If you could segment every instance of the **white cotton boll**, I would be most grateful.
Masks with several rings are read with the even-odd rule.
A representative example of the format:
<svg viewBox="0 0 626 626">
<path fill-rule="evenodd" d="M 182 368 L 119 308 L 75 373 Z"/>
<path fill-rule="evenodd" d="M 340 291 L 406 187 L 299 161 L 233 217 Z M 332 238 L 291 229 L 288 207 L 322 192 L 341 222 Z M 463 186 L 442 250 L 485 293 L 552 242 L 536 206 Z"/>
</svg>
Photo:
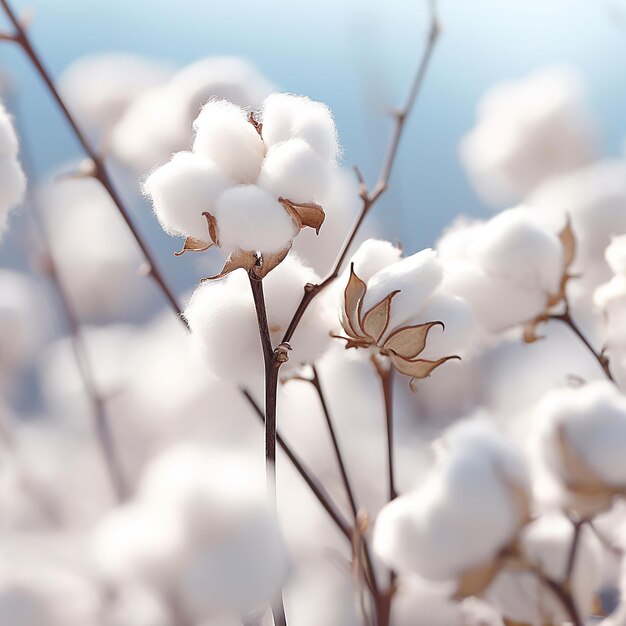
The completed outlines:
<svg viewBox="0 0 626 626">
<path fill-rule="evenodd" d="M 626 459 L 623 452 L 626 441 L 626 400 L 612 382 L 600 380 L 588 383 L 578 388 L 567 388 L 554 390 L 545 395 L 535 410 L 535 443 L 542 463 L 561 484 L 566 491 L 571 491 L 575 507 L 605 508 L 613 490 L 620 492 L 626 485 Z M 587 481 L 592 479 L 596 487 L 590 492 L 586 491 L 584 484 L 580 485 L 581 493 L 576 493 L 581 479 L 581 472 Z"/>
<path fill-rule="evenodd" d="M 427 300 L 439 286 L 443 277 L 443 269 L 435 251 L 428 248 L 384 268 L 375 273 L 367 282 L 367 291 L 363 301 L 363 311 L 366 311 L 377 304 L 394 291 L 401 290 L 392 300 L 389 329 L 395 329 L 402 325 L 422 308 Z"/>
<path fill-rule="evenodd" d="M 256 315 L 247 275 L 242 271 L 237 271 L 218 281 L 204 283 L 196 289 L 184 313 L 191 327 L 191 346 L 201 357 L 215 376 L 242 382 L 259 380 L 263 373 L 263 362 Z M 319 277 L 293 256 L 288 256 L 278 267 L 267 275 L 263 282 L 268 319 L 273 345 L 278 345 L 302 297 L 305 284 L 319 282 Z M 289 353 L 289 361 L 282 366 L 281 371 L 286 372 L 304 363 L 314 362 L 324 354 L 331 344 L 330 332 L 336 321 L 336 314 L 333 308 L 322 294 L 311 303 L 304 315 L 291 343 L 293 349 Z"/>
<path fill-rule="evenodd" d="M 558 237 L 549 231 L 522 206 L 500 213 L 486 223 L 478 233 L 470 249 L 470 255 L 474 255 L 477 263 L 486 273 L 497 278 L 508 279 L 520 287 L 531 290 L 536 289 L 547 294 L 557 293 L 563 270 L 563 249 Z"/>
<path fill-rule="evenodd" d="M 248 61 L 235 57 L 209 57 L 197 61 L 182 69 L 165 85 L 146 91 L 133 101 L 112 133 L 112 149 L 114 154 L 140 172 L 145 173 L 157 164 L 167 161 L 173 152 L 189 149 L 192 137 L 191 124 L 198 114 L 202 105 L 212 99 L 226 100 L 244 108 L 257 109 L 271 90 L 271 85 Z"/>
<path fill-rule="evenodd" d="M 0 104 L 0 157 L 12 156 L 15 157 L 18 152 L 18 139 L 14 128 L 12 119 L 7 110 Z"/>
<path fill-rule="evenodd" d="M 169 162 L 154 170 L 146 180 L 143 188 L 145 193 L 151 198 L 155 213 L 163 229 L 169 234 L 177 236 L 193 237 L 202 241 L 210 242 L 207 219 L 201 213 L 212 212 L 216 200 L 223 191 L 229 187 L 232 183 L 214 162 L 192 152 L 177 152 Z"/>
<path fill-rule="evenodd" d="M 26 178 L 20 165 L 15 156 L 4 156 L 0 158 L 0 187 L 3 191 L 0 195 L 0 238 L 5 232 L 7 225 L 10 211 L 14 208 L 23 200 L 26 189 Z"/>
<path fill-rule="evenodd" d="M 295 137 L 303 139 L 325 160 L 334 161 L 338 152 L 338 148 L 335 125 L 330 111 L 327 106 L 320 102 L 312 101 L 307 97 L 281 93 L 273 93 L 264 100 L 262 111 L 263 137 L 265 142 L 269 147 Z"/>
<path fill-rule="evenodd" d="M 194 122 L 195 137 L 192 151 L 215 161 L 228 176 L 238 183 L 243 184 L 253 183 L 257 180 L 265 154 L 265 146 L 255 127 L 248 121 L 246 112 L 238 106 L 226 101 L 211 101 L 203 106 L 199 115 Z"/>
<path fill-rule="evenodd" d="M 486 597 L 508 620 L 533 626 L 542 626 L 547 623 L 556 624 L 567 622 L 569 618 L 559 601 L 534 574 L 519 568 L 507 568 L 498 575 L 489 588 Z M 562 515 L 552 514 L 537 519 L 522 532 L 521 549 L 530 562 L 540 567 L 546 575 L 555 580 L 564 580 L 573 536 L 573 524 Z M 600 585 L 600 546 L 589 528 L 582 527 L 572 577 L 572 596 L 581 617 L 586 618 L 593 613 L 595 595 Z"/>
<path fill-rule="evenodd" d="M 285 198 L 295 203 L 320 202 L 330 183 L 330 171 L 327 163 L 302 139 L 292 139 L 270 147 L 268 151 L 262 166 L 258 181 L 259 186 L 267 190 L 275 196 Z"/>
<path fill-rule="evenodd" d="M 361 244 L 351 259 L 351 263 L 353 263 L 355 273 L 366 283 L 378 272 L 393 264 L 398 262 L 402 257 L 402 250 L 388 241 L 375 239 L 368 239 Z"/>
<path fill-rule="evenodd" d="M 556 68 L 540 70 L 516 82 L 507 82 L 496 86 L 486 93 L 479 104 L 476 126 L 462 139 L 459 149 L 460 158 L 479 194 L 489 202 L 496 205 L 520 199 L 540 183 L 552 176 L 572 170 L 590 161 L 595 152 L 595 134 L 582 102 L 582 91 L 579 78 L 570 71 Z"/>
<path fill-rule="evenodd" d="M 110 511 L 100 522 L 94 531 L 92 543 L 93 558 L 101 574 L 109 581 L 120 584 L 143 583 L 160 587 L 171 588 L 175 568 L 179 567 L 184 555 L 186 537 L 184 527 L 177 516 L 178 512 L 134 502 Z"/>
<path fill-rule="evenodd" d="M 407 320 L 408 325 L 420 324 L 435 321 L 440 321 L 445 325 L 445 329 L 438 326 L 433 327 L 428 334 L 428 340 L 424 351 L 419 354 L 420 358 L 435 360 L 447 356 L 454 355 L 463 357 L 472 341 L 475 320 L 473 312 L 465 300 L 445 293 L 436 293 L 427 300 L 426 304 L 414 318 Z"/>
<path fill-rule="evenodd" d="M 59 274 L 68 292 L 68 296 L 81 315 L 93 320 L 97 320 L 131 310 L 142 305 L 150 288 L 148 282 L 137 275 L 143 257 L 126 224 L 108 195 L 97 181 L 89 179 L 69 179 L 44 185 L 38 192 L 38 198 L 45 218 L 51 247 Z"/>
<path fill-rule="evenodd" d="M 108 53 L 84 56 L 67 67 L 59 78 L 59 90 L 82 126 L 95 133 L 108 133 L 124 113 L 133 100 L 145 91 L 167 81 L 173 73 L 172 68 L 160 61 L 129 53 Z"/>
<path fill-rule="evenodd" d="M 297 233 L 297 226 L 284 207 L 268 192 L 255 185 L 243 185 L 228 189 L 218 199 L 215 205 L 214 214 L 217 221 L 217 229 L 221 249 L 226 254 L 237 250 L 256 251 L 267 254 L 281 251 L 288 247 Z"/>
<path fill-rule="evenodd" d="M 626 275 L 626 235 L 619 235 L 621 236 L 614 237 L 605 252 L 605 257 L 608 264 L 612 271 L 616 274 Z"/>
<path fill-rule="evenodd" d="M 522 525 L 527 521 L 529 482 L 526 465 L 520 453 L 485 422 L 471 421 L 461 423 L 447 431 L 442 441 L 442 453 L 437 464 L 422 486 L 416 491 L 394 500 L 381 511 L 377 520 L 374 535 L 374 549 L 387 565 L 402 572 L 411 572 L 433 581 L 451 581 L 475 567 L 479 567 L 496 559 L 500 551 L 513 541 Z"/>
</svg>

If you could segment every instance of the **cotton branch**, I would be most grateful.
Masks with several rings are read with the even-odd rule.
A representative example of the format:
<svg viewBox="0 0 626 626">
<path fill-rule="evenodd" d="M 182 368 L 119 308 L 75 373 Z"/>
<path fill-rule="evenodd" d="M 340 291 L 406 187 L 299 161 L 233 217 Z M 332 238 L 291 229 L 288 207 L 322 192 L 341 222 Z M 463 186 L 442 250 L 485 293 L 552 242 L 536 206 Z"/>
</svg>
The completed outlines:
<svg viewBox="0 0 626 626">
<path fill-rule="evenodd" d="M 407 121 L 412 111 L 423 84 L 432 55 L 440 33 L 440 24 L 433 6 L 431 10 L 430 27 L 425 49 L 420 60 L 404 106 L 393 114 L 395 125 L 384 162 L 377 182 L 370 192 L 364 178 L 357 167 L 356 171 L 360 185 L 359 193 L 362 203 L 361 210 L 347 238 L 344 242 L 330 274 L 320 283 L 315 285 L 311 284 L 305 286 L 305 292 L 282 339 L 283 342 L 289 342 L 292 338 L 304 313 L 313 299 L 337 278 L 350 248 L 363 222 L 372 208 L 387 189 L 399 147 Z"/>
<path fill-rule="evenodd" d="M 149 268 L 149 272 L 166 299 L 183 323 L 187 324 L 182 316 L 180 308 L 173 293 L 168 287 L 152 253 L 130 217 L 130 213 L 124 204 L 117 189 L 113 183 L 104 160 L 100 157 L 87 139 L 85 134 L 71 113 L 56 87 L 41 58 L 33 47 L 25 27 L 16 15 L 7 0 L 0 0 L 0 4 L 5 12 L 14 29 L 14 33 L 4 35 L 3 39 L 18 44 L 26 55 L 43 82 L 62 113 L 76 138 L 90 161 L 89 175 L 98 180 L 108 194 L 130 230 L 140 249 L 144 255 Z"/>
</svg>

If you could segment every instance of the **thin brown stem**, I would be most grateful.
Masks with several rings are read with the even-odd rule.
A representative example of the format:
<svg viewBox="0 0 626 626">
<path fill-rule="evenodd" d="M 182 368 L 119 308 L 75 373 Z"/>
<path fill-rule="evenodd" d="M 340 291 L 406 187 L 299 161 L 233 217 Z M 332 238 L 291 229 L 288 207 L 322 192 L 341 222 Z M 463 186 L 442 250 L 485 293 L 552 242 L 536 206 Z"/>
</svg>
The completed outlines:
<svg viewBox="0 0 626 626">
<path fill-rule="evenodd" d="M 605 354 L 597 351 L 583 333 L 572 317 L 568 306 L 567 305 L 564 313 L 551 315 L 550 319 L 558 320 L 567 325 L 588 350 L 598 363 L 609 380 L 615 382 L 610 369 L 609 361 Z"/>
<path fill-rule="evenodd" d="M 573 626 L 583 626 L 583 622 L 572 596 L 565 585 L 547 576 L 540 568 L 530 566 L 530 570 L 537 578 L 554 596 L 562 606 Z"/>
<path fill-rule="evenodd" d="M 586 522 L 586 520 L 575 519 L 577 520 L 572 520 L 573 528 L 573 535 L 568 555 L 565 572 L 564 580 L 566 584 L 570 584 L 576 563 L 577 556 L 583 527 Z"/>
<path fill-rule="evenodd" d="M 56 87 L 40 56 L 33 47 L 25 27 L 21 23 L 7 0 L 0 0 L 0 4 L 13 27 L 14 33 L 6 39 L 17 43 L 24 52 L 39 75 L 85 153 L 93 164 L 92 176 L 99 181 L 110 197 L 131 232 L 146 260 L 150 274 L 167 301 L 183 323 L 187 324 L 186 320 L 182 317 L 180 308 L 173 293 L 168 287 L 152 253 L 130 216 L 129 212 L 122 200 L 118 191 L 114 185 L 105 162 L 91 145 L 83 131 L 71 113 Z"/>
<path fill-rule="evenodd" d="M 386 366 L 374 358 L 373 361 L 380 380 L 383 393 L 385 412 L 386 436 L 387 449 L 388 487 L 388 500 L 390 501 L 396 498 L 398 494 L 395 483 L 394 454 L 393 393 L 394 368 L 390 366 Z"/>
<path fill-rule="evenodd" d="M 405 127 L 422 87 L 440 32 L 440 25 L 434 8 L 431 13 L 431 22 L 426 46 L 420 60 L 410 88 L 406 102 L 400 110 L 394 113 L 395 125 L 377 183 L 370 192 L 363 177 L 357 169 L 360 185 L 361 210 L 348 236 L 342 246 L 332 270 L 320 284 L 307 284 L 303 296 L 293 316 L 283 337 L 282 342 L 290 342 L 306 310 L 313 299 L 337 278 L 349 251 L 365 218 L 379 199 L 387 189 Z"/>
<path fill-rule="evenodd" d="M 281 448 L 296 470 L 305 482 L 315 497 L 327 513 L 341 533 L 350 541 L 351 539 L 351 531 L 349 525 L 337 510 L 330 496 L 319 482 L 293 451 L 277 430 L 276 436 L 277 444 Z M 256 402 L 248 390 L 241 388 L 242 392 L 254 410 L 255 414 L 264 422 L 265 416 L 263 411 Z"/>
</svg>

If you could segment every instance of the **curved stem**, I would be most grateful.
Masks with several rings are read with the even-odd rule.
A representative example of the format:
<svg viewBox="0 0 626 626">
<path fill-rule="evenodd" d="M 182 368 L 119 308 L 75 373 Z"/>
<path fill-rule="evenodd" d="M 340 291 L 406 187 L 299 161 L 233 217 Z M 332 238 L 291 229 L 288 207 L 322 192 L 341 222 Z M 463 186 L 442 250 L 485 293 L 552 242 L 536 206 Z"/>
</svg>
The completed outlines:
<svg viewBox="0 0 626 626">
<path fill-rule="evenodd" d="M 149 267 L 149 272 L 165 298 L 184 324 L 188 324 L 182 316 L 180 308 L 173 293 L 167 285 L 153 255 L 132 220 L 129 213 L 112 181 L 104 160 L 98 155 L 87 139 L 85 134 L 69 110 L 65 102 L 56 88 L 52 79 L 41 58 L 35 50 L 24 27 L 20 22 L 7 0 L 0 0 L 0 5 L 3 9 L 14 29 L 14 34 L 8 38 L 18 44 L 22 49 L 41 78 L 66 120 L 69 126 L 85 153 L 93 165 L 93 177 L 98 180 L 110 197 L 132 234 L 144 256 Z"/>
<path fill-rule="evenodd" d="M 585 626 L 571 594 L 564 585 L 546 575 L 540 568 L 530 566 L 530 570 L 547 589 L 549 589 L 562 606 L 565 612 L 571 621 L 573 626 Z"/>
<path fill-rule="evenodd" d="M 600 366 L 609 380 L 615 382 L 610 369 L 608 358 L 602 352 L 597 352 L 593 346 L 572 318 L 568 305 L 563 314 L 550 315 L 550 319 L 558 320 L 567 325 L 583 344 L 597 361 Z"/>
<path fill-rule="evenodd" d="M 282 342 L 290 341 L 304 313 L 313 299 L 337 278 L 351 246 L 365 218 L 372 208 L 387 189 L 399 147 L 407 121 L 412 111 L 423 84 L 440 31 L 440 25 L 434 9 L 432 7 L 430 26 L 427 42 L 412 82 L 406 102 L 400 110 L 394 113 L 395 126 L 376 186 L 369 192 L 365 181 L 359 170 L 356 170 L 360 183 L 360 195 L 362 202 L 361 210 L 347 238 L 344 242 L 331 272 L 321 283 L 315 285 L 310 284 L 305 287 L 305 291 L 283 337 Z"/>
</svg>

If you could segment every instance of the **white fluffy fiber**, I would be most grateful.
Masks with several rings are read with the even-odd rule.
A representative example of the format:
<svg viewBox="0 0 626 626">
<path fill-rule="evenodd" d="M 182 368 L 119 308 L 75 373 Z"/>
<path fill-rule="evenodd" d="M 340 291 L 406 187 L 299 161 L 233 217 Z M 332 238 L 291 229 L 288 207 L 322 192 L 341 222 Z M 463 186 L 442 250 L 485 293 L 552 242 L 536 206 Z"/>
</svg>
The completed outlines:
<svg viewBox="0 0 626 626">
<path fill-rule="evenodd" d="M 164 83 L 171 78 L 173 70 L 167 63 L 139 55 L 127 53 L 107 53 L 84 56 L 67 67 L 59 78 L 58 86 L 62 95 L 81 125 L 96 135 L 107 135 L 133 102 L 144 92 Z"/>
<path fill-rule="evenodd" d="M 0 103 L 0 220 L 0 239 L 6 229 L 10 211 L 16 207 L 22 200 L 26 189 L 26 178 L 18 160 L 18 141 L 11 118 L 2 104 Z"/>
<path fill-rule="evenodd" d="M 448 430 L 442 441 L 442 454 L 423 485 L 417 490 L 393 501 L 382 510 L 377 519 L 374 536 L 374 549 L 387 565 L 401 572 L 411 572 L 433 581 L 452 581 L 471 568 L 485 564 L 496 558 L 500 550 L 514 540 L 525 519 L 517 504 L 517 494 L 529 494 L 529 481 L 524 460 L 520 453 L 485 422 L 470 421 L 461 423 Z"/>
<path fill-rule="evenodd" d="M 584 108 L 579 78 L 569 70 L 551 68 L 541 70 L 517 81 L 506 82 L 490 89 L 483 97 L 478 107 L 478 118 L 475 126 L 463 139 L 460 145 L 460 158 L 478 192 L 485 200 L 496 205 L 520 200 L 540 183 L 552 176 L 575 169 L 589 162 L 595 153 L 595 133 Z"/>
<path fill-rule="evenodd" d="M 626 235 L 615 237 L 605 251 L 605 257 L 606 261 L 614 275 L 608 282 L 598 287 L 594 293 L 594 302 L 599 308 L 607 310 L 610 314 L 619 313 L 626 301 Z"/>
<path fill-rule="evenodd" d="M 82 314 L 91 319 L 99 319 L 103 316 L 119 314 L 141 304 L 149 286 L 137 275 L 143 259 L 137 245 L 110 198 L 97 181 L 89 179 L 69 179 L 46 184 L 37 193 L 46 219 L 51 248 L 55 258 L 57 268 L 72 301 Z"/>
<path fill-rule="evenodd" d="M 175 154 L 169 162 L 155 170 L 145 181 L 144 190 L 152 199 L 155 213 L 163 229 L 169 234 L 177 236 L 190 236 L 203 241 L 209 241 L 208 224 L 202 213 L 214 211 L 215 199 L 233 183 L 219 168 L 214 162 L 193 152 L 182 151 Z"/>
<path fill-rule="evenodd" d="M 191 152 L 176 153 L 170 162 L 152 172 L 144 186 L 145 193 L 151 197 L 158 218 L 165 231 L 171 234 L 209 240 L 202 212 L 210 212 L 216 219 L 220 247 L 226 256 L 237 250 L 270 253 L 278 252 L 289 246 L 298 232 L 297 223 L 277 200 L 281 197 L 296 203 L 319 203 L 326 197 L 332 182 L 336 164 L 336 136 L 334 124 L 326 107 L 303 97 L 288 96 L 289 101 L 299 110 L 296 119 L 287 125 L 283 141 L 270 143 L 262 139 L 254 125 L 248 119 L 247 111 L 233 103 L 223 100 L 212 100 L 205 104 L 194 123 L 195 137 Z M 273 115 L 273 103 L 282 101 L 271 96 L 264 105 L 264 112 Z M 323 110 L 330 127 L 318 119 Z M 324 131 L 329 145 L 324 144 Z"/>
<path fill-rule="evenodd" d="M 548 392 L 535 409 L 535 441 L 541 463 L 560 484 L 566 493 L 571 476 L 564 462 L 559 439 L 561 432 L 567 445 L 599 482 L 605 485 L 608 490 L 614 489 L 618 491 L 626 487 L 626 456 L 624 452 L 626 444 L 626 400 L 614 384 L 608 381 L 594 381 L 577 388 L 564 388 Z M 593 500 L 588 505 L 593 506 Z"/>
<path fill-rule="evenodd" d="M 231 379 L 240 382 L 258 379 L 263 369 L 262 355 L 253 301 L 247 276 L 244 271 L 236 271 L 223 279 L 202 284 L 196 290 L 184 313 L 190 325 L 192 348 L 198 352 L 215 376 Z M 319 277 L 295 257 L 291 255 L 263 280 L 269 325 L 273 344 L 278 345 L 301 299 L 305 283 L 319 283 Z M 313 300 L 305 313 L 292 341 L 293 350 L 289 352 L 289 360 L 280 370 L 287 371 L 302 364 L 316 361 L 330 347 L 331 339 L 329 335 L 336 322 L 336 312 L 322 294 Z"/>
<path fill-rule="evenodd" d="M 485 223 L 460 221 L 446 232 L 436 246 L 446 269 L 443 282 L 444 291 L 460 296 L 468 302 L 480 322 L 488 332 L 498 332 L 530 320 L 545 311 L 550 295 L 558 293 L 560 279 L 564 270 L 563 249 L 558 238 L 525 205 L 502 212 Z"/>
<path fill-rule="evenodd" d="M 182 602 L 186 612 L 199 621 L 227 609 L 246 612 L 261 608 L 280 587 L 287 570 L 287 557 L 278 526 L 265 501 L 262 470 L 246 458 L 192 444 L 183 444 L 162 452 L 145 470 L 135 501 L 111 512 L 95 532 L 94 544 L 96 561 L 109 579 L 121 582 L 131 580 L 147 583 L 172 594 Z"/>
<path fill-rule="evenodd" d="M 567 622 L 569 618 L 558 599 L 546 589 L 534 574 L 519 568 L 507 568 L 500 573 L 489 587 L 486 598 L 505 617 L 515 623 L 521 623 L 533 626 L 542 626 L 547 623 L 558 624 Z M 562 580 L 565 576 L 573 535 L 573 524 L 560 514 L 549 514 L 534 521 L 522 533 L 521 548 L 526 558 L 554 580 Z M 595 596 L 600 584 L 600 546 L 588 527 L 582 527 L 572 575 L 572 597 L 581 616 L 587 618 L 593 614 Z"/>
<path fill-rule="evenodd" d="M 156 165 L 165 162 L 174 152 L 190 148 L 192 134 L 192 123 L 198 114 L 202 105 L 210 99 L 223 99 L 242 107 L 258 108 L 272 89 L 270 84 L 248 61 L 235 57 L 209 57 L 197 61 L 177 72 L 168 82 L 153 89 L 149 89 L 133 100 L 120 120 L 113 129 L 111 147 L 115 155 L 141 173 L 146 173 Z"/>
</svg>

